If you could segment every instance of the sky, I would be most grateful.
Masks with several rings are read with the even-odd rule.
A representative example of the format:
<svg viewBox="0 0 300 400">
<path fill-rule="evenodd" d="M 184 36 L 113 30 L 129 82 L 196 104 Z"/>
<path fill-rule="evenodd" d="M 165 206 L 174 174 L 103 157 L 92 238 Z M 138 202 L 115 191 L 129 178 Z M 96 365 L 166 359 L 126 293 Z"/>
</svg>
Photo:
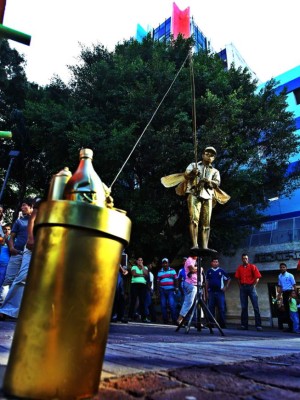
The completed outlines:
<svg viewBox="0 0 300 400">
<path fill-rule="evenodd" d="M 25 0 L 7 0 L 3 24 L 8 27 L 32 35 L 30 47 L 10 40 L 10 46 L 17 49 L 27 60 L 26 72 L 28 80 L 43 85 L 48 85 L 55 74 L 67 83 L 70 77 L 67 66 L 78 63 L 80 44 L 89 47 L 100 43 L 112 52 L 117 43 L 135 36 L 138 23 L 146 29 L 150 27 L 155 28 L 172 14 L 173 0 Z M 189 6 L 191 15 L 202 32 L 211 42 L 213 49 L 217 52 L 224 48 L 226 44 L 233 43 L 248 65 L 262 82 L 266 81 L 300 65 L 299 36 L 299 18 L 300 4 L 299 0 L 205 0 L 175 0 L 176 5 L 182 10 Z"/>
</svg>

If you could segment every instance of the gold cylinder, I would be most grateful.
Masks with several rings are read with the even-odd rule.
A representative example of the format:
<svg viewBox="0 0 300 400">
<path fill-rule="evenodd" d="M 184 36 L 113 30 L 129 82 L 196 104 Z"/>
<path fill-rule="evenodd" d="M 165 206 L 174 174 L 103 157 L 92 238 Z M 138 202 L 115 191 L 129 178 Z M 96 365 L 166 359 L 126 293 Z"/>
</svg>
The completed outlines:
<svg viewBox="0 0 300 400">
<path fill-rule="evenodd" d="M 14 396 L 37 399 L 78 399 L 89 398 L 97 393 L 105 350 L 119 266 L 122 250 L 129 241 L 131 223 L 126 215 L 115 210 L 88 204 L 62 200 L 45 202 L 40 205 L 36 221 L 36 246 L 33 253 L 23 299 L 4 380 L 4 393 Z"/>
<path fill-rule="evenodd" d="M 63 193 L 67 182 L 68 182 L 72 175 L 68 167 L 64 167 L 64 168 L 52 177 L 48 194 L 48 200 L 58 200 L 63 199 Z"/>
</svg>

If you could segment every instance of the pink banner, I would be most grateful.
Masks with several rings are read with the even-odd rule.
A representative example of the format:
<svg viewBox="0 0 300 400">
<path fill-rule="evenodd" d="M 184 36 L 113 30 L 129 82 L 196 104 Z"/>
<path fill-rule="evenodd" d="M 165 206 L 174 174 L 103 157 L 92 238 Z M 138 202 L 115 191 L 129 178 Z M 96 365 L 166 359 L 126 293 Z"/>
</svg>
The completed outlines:
<svg viewBox="0 0 300 400">
<path fill-rule="evenodd" d="M 175 39 L 177 38 L 178 34 L 181 34 L 186 38 L 190 37 L 190 7 L 188 7 L 184 10 L 182 12 L 174 2 L 173 5 L 172 26 L 172 35 L 173 33 Z"/>
</svg>

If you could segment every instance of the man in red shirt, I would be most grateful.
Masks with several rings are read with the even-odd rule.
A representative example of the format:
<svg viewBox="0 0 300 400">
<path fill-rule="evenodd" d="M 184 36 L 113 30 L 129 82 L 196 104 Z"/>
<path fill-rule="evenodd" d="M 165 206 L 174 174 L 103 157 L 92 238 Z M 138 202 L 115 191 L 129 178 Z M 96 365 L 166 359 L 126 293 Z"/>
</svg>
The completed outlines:
<svg viewBox="0 0 300 400">
<path fill-rule="evenodd" d="M 260 279 L 261 275 L 258 269 L 255 265 L 248 262 L 248 254 L 242 254 L 242 265 L 239 265 L 236 271 L 235 276 L 238 280 L 239 285 L 240 289 L 241 315 L 241 330 L 248 330 L 248 297 L 250 298 L 253 308 L 255 316 L 255 324 L 258 331 L 262 330 L 261 322 L 261 318 L 258 303 L 258 298 L 256 290 L 256 286 Z"/>
</svg>

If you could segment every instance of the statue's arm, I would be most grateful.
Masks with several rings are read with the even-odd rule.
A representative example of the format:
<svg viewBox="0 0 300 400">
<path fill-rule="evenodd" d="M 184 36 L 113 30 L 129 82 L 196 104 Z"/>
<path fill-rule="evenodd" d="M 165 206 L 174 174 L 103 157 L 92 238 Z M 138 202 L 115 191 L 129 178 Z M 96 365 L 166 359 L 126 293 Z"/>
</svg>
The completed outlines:
<svg viewBox="0 0 300 400">
<path fill-rule="evenodd" d="M 215 171 L 212 178 L 211 183 L 214 188 L 217 187 L 219 187 L 221 182 L 220 174 L 218 170 L 215 170 Z"/>
<path fill-rule="evenodd" d="M 211 178 L 212 179 L 205 178 L 201 179 L 201 181 L 207 183 L 211 188 L 215 188 L 220 186 L 221 178 L 220 180 L 220 175 L 219 171 L 215 169 L 215 170 Z"/>
<path fill-rule="evenodd" d="M 192 180 L 199 174 L 199 170 L 196 165 L 195 163 L 190 163 L 186 169 L 184 176 L 186 180 Z"/>
</svg>

